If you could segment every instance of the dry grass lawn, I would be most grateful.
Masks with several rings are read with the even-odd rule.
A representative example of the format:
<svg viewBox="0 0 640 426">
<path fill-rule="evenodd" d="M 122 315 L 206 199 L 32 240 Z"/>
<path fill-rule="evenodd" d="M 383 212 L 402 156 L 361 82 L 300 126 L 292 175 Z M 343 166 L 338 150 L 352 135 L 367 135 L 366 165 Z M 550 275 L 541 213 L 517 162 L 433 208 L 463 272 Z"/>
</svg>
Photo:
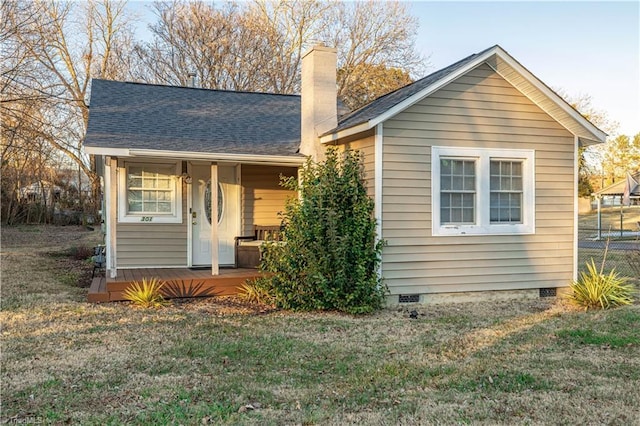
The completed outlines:
<svg viewBox="0 0 640 426">
<path fill-rule="evenodd" d="M 77 285 L 90 266 L 65 257 L 72 247 L 92 244 L 97 235 L 75 228 L 34 227 L 2 229 L 2 323 L 1 422 L 16 423 L 91 424 L 375 424 L 591 424 L 640 425 L 640 305 L 603 312 L 583 312 L 553 299 L 417 307 L 418 319 L 410 319 L 407 309 L 386 310 L 371 316 L 355 317 L 332 313 L 304 314 L 270 310 L 229 299 L 208 299 L 175 303 L 159 310 L 138 310 L 125 303 L 93 305 L 84 302 L 86 289 Z"/>
</svg>

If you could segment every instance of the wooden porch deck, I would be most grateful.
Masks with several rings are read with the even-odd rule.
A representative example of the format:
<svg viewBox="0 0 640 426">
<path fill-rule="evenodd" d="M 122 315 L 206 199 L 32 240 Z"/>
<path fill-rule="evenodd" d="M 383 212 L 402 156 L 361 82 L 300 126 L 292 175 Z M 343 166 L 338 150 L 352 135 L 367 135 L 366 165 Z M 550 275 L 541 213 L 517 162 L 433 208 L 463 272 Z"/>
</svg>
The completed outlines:
<svg viewBox="0 0 640 426">
<path fill-rule="evenodd" d="M 166 283 L 161 290 L 167 298 L 193 297 L 202 297 L 218 295 L 236 295 L 239 287 L 247 280 L 259 277 L 261 273 L 256 269 L 239 268 L 235 269 L 220 269 L 218 276 L 213 276 L 210 269 L 170 268 L 165 268 L 152 269 L 143 268 L 139 269 L 130 269 L 118 270 L 117 278 L 107 278 L 103 276 L 94 278 L 88 292 L 88 302 L 96 303 L 125 300 L 122 293 L 135 281 L 141 282 L 143 278 L 149 279 L 154 277 Z"/>
</svg>

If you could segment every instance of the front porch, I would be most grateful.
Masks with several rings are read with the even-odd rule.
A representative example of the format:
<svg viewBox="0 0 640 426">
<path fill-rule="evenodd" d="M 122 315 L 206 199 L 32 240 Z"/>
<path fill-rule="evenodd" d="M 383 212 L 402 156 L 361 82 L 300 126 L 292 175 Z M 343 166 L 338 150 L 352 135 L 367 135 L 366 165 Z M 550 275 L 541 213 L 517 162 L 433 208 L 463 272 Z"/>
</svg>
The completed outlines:
<svg viewBox="0 0 640 426">
<path fill-rule="evenodd" d="M 118 269 L 116 278 L 107 278 L 103 276 L 94 278 L 88 292 L 88 301 L 94 303 L 117 301 L 124 301 L 123 292 L 135 281 L 142 282 L 143 278 L 149 279 L 154 277 L 165 282 L 162 290 L 166 298 L 197 297 L 229 295 L 238 294 L 238 288 L 248 280 L 260 277 L 261 273 L 256 269 L 243 268 L 233 269 L 220 268 L 219 275 L 211 275 L 211 268 L 203 269 L 181 268 L 139 268 L 137 269 Z"/>
</svg>

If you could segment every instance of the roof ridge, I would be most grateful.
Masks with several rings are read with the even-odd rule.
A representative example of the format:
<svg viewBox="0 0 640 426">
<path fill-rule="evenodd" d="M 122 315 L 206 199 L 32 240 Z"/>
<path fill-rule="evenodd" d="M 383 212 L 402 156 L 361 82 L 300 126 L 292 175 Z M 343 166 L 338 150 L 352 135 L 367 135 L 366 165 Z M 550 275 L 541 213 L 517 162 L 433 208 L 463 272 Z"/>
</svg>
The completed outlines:
<svg viewBox="0 0 640 426">
<path fill-rule="evenodd" d="M 197 90 L 209 92 L 229 93 L 261 95 L 276 96 L 295 97 L 299 98 L 300 94 L 284 94 L 264 92 L 243 91 L 222 89 L 212 89 L 199 87 L 181 86 L 171 85 L 167 84 L 126 81 L 115 80 L 96 78 L 92 78 L 92 81 L 97 81 L 120 84 L 127 84 L 145 86 L 166 88 L 175 89 L 180 89 Z"/>
</svg>

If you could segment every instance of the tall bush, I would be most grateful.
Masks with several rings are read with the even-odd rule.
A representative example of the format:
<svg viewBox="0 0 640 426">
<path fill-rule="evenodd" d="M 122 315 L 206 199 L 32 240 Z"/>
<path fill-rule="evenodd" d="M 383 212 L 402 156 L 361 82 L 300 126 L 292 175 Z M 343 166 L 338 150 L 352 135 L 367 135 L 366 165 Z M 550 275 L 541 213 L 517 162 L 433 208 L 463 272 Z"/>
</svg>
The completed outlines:
<svg viewBox="0 0 640 426">
<path fill-rule="evenodd" d="M 310 160 L 301 168 L 299 180 L 293 177 L 283 178 L 281 184 L 285 187 L 298 192 L 300 198 L 288 200 L 283 217 L 283 244 L 271 243 L 265 245 L 261 269 L 271 274 L 267 283 L 276 300 L 276 304 L 282 308 L 300 310 L 338 310 L 350 313 L 368 313 L 383 306 L 386 289 L 377 275 L 383 244 L 376 237 L 376 225 L 373 200 L 367 196 L 361 154 L 353 151 L 341 153 L 333 148 L 327 151 L 326 161 L 318 164 Z"/>
</svg>

